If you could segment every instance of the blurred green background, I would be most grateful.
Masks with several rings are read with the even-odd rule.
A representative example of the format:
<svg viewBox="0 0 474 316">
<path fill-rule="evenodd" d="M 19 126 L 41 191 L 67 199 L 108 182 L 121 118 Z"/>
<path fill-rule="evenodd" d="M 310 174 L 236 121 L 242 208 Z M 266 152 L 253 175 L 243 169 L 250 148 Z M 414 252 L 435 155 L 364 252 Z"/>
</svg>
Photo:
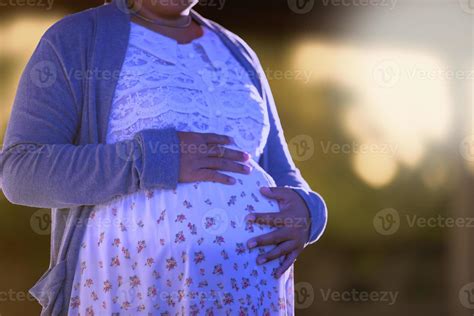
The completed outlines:
<svg viewBox="0 0 474 316">
<path fill-rule="evenodd" d="M 310 185 L 325 198 L 329 211 L 329 222 L 324 236 L 301 255 L 296 262 L 295 298 L 298 315 L 474 315 L 474 252 L 473 248 L 474 224 L 474 189 L 473 84 L 473 34 L 474 4 L 468 0 L 407 0 L 237 1 L 209 0 L 200 2 L 196 9 L 205 16 L 215 20 L 244 38 L 257 52 L 272 88 L 288 144 L 295 162 Z M 12 205 L 0 193 L 0 315 L 39 315 L 40 307 L 26 292 L 48 267 L 49 258 L 48 211 Z M 99 1 L 63 2 L 34 1 L 28 4 L 18 0 L 0 3 L 0 136 L 4 134 L 20 74 L 42 34 L 50 25 L 64 16 L 103 3 Z"/>
</svg>

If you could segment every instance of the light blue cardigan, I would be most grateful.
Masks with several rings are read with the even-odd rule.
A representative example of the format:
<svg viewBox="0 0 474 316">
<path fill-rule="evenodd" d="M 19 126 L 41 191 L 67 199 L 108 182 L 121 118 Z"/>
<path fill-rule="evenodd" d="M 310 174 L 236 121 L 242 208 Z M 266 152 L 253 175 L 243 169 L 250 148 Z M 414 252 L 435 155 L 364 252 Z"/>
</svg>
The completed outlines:
<svg viewBox="0 0 474 316">
<path fill-rule="evenodd" d="M 43 36 L 22 74 L 6 133 L 3 150 L 0 157 L 0 177 L 4 194 L 11 203 L 52 210 L 51 256 L 49 268 L 30 291 L 43 307 L 42 315 L 58 315 L 66 313 L 72 286 L 73 277 L 81 240 L 87 224 L 87 219 L 94 205 L 108 201 L 117 196 L 151 188 L 172 189 L 177 187 L 179 172 L 179 151 L 155 151 L 159 144 L 177 146 L 179 142 L 175 128 L 159 130 L 149 129 L 137 133 L 133 140 L 111 144 L 105 143 L 109 111 L 118 77 L 126 52 L 130 29 L 130 16 L 126 9 L 124 0 L 115 0 L 111 3 L 67 16 L 51 27 Z M 242 39 L 215 23 L 202 17 L 193 10 L 192 15 L 200 23 L 213 29 L 247 71 L 267 104 L 271 127 L 264 151 L 259 163 L 274 179 L 277 185 L 291 187 L 302 197 L 310 210 L 311 226 L 309 244 L 318 240 L 325 228 L 327 220 L 327 210 L 323 199 L 308 186 L 291 159 L 268 82 L 255 54 Z"/>
</svg>

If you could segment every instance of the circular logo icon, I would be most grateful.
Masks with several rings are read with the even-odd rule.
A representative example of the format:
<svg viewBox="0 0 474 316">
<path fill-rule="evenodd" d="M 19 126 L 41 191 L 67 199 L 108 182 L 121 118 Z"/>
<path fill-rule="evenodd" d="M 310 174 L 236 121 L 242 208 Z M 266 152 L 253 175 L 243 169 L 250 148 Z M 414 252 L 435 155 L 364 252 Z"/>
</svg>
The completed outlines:
<svg viewBox="0 0 474 316">
<path fill-rule="evenodd" d="M 294 290 L 294 294 L 295 308 L 298 309 L 304 309 L 309 307 L 313 304 L 314 300 L 314 292 L 313 288 L 311 284 L 307 282 L 299 282 L 295 284 Z"/>
<path fill-rule="evenodd" d="M 125 161 L 133 161 L 138 159 L 141 155 L 141 151 L 137 150 L 136 149 L 133 142 L 131 141 L 129 142 L 124 142 L 116 145 L 116 150 L 117 156 Z"/>
<path fill-rule="evenodd" d="M 121 0 L 117 1 L 117 6 L 119 10 L 127 14 L 133 14 L 137 12 L 142 8 L 143 4 L 143 0 Z M 155 3 L 152 0 L 151 4 Z"/>
<path fill-rule="evenodd" d="M 388 208 L 378 212 L 373 219 L 373 224 L 375 229 L 379 234 L 386 235 L 391 235 L 397 232 L 400 226 L 400 217 L 398 211 L 394 209 Z"/>
<path fill-rule="evenodd" d="M 312 137 L 308 135 L 298 135 L 294 137 L 289 141 L 289 146 L 292 158 L 297 161 L 305 161 L 311 158 L 314 154 L 314 142 Z"/>
<path fill-rule="evenodd" d="M 465 308 L 470 309 L 474 309 L 474 282 L 472 282 L 465 285 L 460 289 L 459 294 L 459 298 L 461 303 Z"/>
<path fill-rule="evenodd" d="M 288 5 L 290 9 L 294 12 L 298 14 L 305 14 L 309 12 L 313 9 L 315 2 L 314 0 L 288 0 Z"/>
<path fill-rule="evenodd" d="M 219 235 L 223 233 L 227 230 L 229 223 L 229 219 L 226 211 L 222 209 L 218 208 L 214 208 L 209 210 L 203 215 L 201 223 L 203 229 L 210 234 L 215 235 Z"/>
<path fill-rule="evenodd" d="M 469 14 L 474 14 L 474 0 L 459 0 L 460 5 L 462 10 L 465 12 Z"/>
<path fill-rule="evenodd" d="M 41 235 L 49 235 L 51 232 L 51 210 L 49 209 L 38 209 L 38 210 L 34 212 L 30 218 L 30 225 L 33 231 L 38 234 Z"/>
<path fill-rule="evenodd" d="M 130 303 L 131 304 L 135 303 L 135 300 L 139 294 L 137 288 L 136 290 L 136 285 L 138 285 L 140 281 L 137 277 L 136 274 L 135 276 L 129 277 L 129 281 L 132 286 L 132 287 L 127 288 L 118 290 L 117 296 L 120 297 L 121 301 Z M 111 314 L 116 315 L 120 315 L 117 313 L 118 314 L 113 313 Z"/>
<path fill-rule="evenodd" d="M 51 86 L 56 82 L 57 76 L 57 70 L 55 64 L 50 61 L 41 61 L 33 66 L 30 72 L 30 77 L 32 81 L 37 87 L 42 88 L 47 88 Z"/>
<path fill-rule="evenodd" d="M 388 59 L 380 62 L 375 65 L 372 75 L 375 81 L 378 85 L 382 87 L 389 88 L 394 86 L 400 81 L 401 73 L 401 69 L 399 64 L 394 60 Z"/>
<path fill-rule="evenodd" d="M 209 91 L 214 91 L 218 87 L 223 87 L 228 80 L 230 71 L 228 67 L 224 61 L 216 60 L 212 62 L 213 68 L 201 68 L 198 72 L 202 79 L 205 83 Z"/>
<path fill-rule="evenodd" d="M 461 154 L 464 159 L 470 162 L 474 162 L 474 135 L 470 135 L 472 136 L 465 137 L 461 142 L 459 146 L 459 150 Z"/>
</svg>

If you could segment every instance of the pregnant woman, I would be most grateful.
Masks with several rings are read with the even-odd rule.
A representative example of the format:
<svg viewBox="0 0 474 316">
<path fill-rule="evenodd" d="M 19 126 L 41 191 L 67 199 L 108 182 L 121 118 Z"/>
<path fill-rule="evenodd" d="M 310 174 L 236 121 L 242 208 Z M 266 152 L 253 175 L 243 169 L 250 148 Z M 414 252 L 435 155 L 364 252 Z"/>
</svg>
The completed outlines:
<svg viewBox="0 0 474 316">
<path fill-rule="evenodd" d="M 44 315 L 294 315 L 293 264 L 304 247 L 318 239 L 326 224 L 326 207 L 321 197 L 311 190 L 291 161 L 268 85 L 256 56 L 241 39 L 191 10 L 196 1 L 117 1 L 67 17 L 55 25 L 44 35 L 22 77 L 6 136 L 6 145 L 1 159 L 3 190 L 12 203 L 53 208 L 51 266 L 31 291 L 43 306 Z"/>
</svg>

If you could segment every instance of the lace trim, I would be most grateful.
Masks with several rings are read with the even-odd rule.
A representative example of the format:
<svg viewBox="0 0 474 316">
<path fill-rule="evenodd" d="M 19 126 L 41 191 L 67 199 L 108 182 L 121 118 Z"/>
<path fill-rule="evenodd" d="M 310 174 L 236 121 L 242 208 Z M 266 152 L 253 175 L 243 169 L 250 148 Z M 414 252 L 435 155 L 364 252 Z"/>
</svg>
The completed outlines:
<svg viewBox="0 0 474 316">
<path fill-rule="evenodd" d="M 174 62 L 169 44 L 152 36 L 153 42 L 146 38 L 144 32 L 132 29 L 130 42 L 115 93 L 109 121 L 107 142 L 114 142 L 133 138 L 134 133 L 147 128 L 162 128 L 172 126 L 181 131 L 190 131 L 224 133 L 233 137 L 241 148 L 257 157 L 263 150 L 264 142 L 269 132 L 269 126 L 267 109 L 258 91 L 243 68 L 235 59 L 223 44 L 208 32 L 197 42 L 177 50 Z M 211 55 L 218 55 L 220 59 L 209 59 L 210 50 L 214 50 Z"/>
</svg>

